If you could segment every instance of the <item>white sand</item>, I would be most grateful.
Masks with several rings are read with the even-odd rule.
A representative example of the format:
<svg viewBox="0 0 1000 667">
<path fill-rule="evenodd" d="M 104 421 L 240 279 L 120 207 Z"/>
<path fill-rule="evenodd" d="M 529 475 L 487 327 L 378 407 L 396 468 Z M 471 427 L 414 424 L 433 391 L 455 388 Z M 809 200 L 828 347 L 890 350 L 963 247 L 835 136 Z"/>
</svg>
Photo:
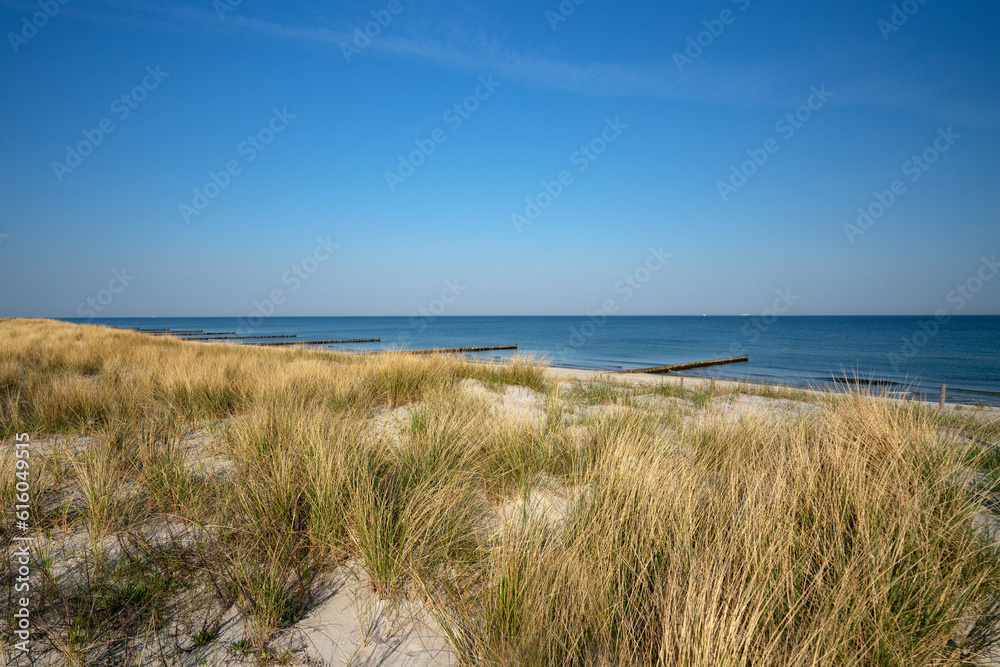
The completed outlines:
<svg viewBox="0 0 1000 667">
<path fill-rule="evenodd" d="M 372 595 L 363 564 L 355 561 L 339 569 L 320 589 L 322 593 L 302 620 L 283 631 L 271 645 L 278 651 L 289 651 L 287 665 L 382 665 L 386 667 L 458 664 L 446 634 L 430 610 L 420 599 L 405 599 L 394 607 Z M 573 439 L 583 442 L 590 433 L 589 421 L 637 408 L 611 404 L 588 405 L 572 404 L 563 397 L 577 383 L 608 381 L 639 389 L 660 384 L 680 384 L 681 377 L 640 374 L 617 375 L 594 371 L 548 368 L 545 372 L 548 380 L 558 385 L 554 397 L 520 386 L 488 387 L 475 380 L 462 380 L 461 387 L 467 395 L 488 405 L 492 415 L 542 428 L 546 422 L 551 401 L 556 401 Z M 530 526 L 548 536 L 555 536 L 582 491 L 542 475 L 532 488 L 499 504 L 485 529 L 494 538 Z M 821 400 L 801 401 L 732 394 L 714 397 L 702 410 L 679 398 L 647 394 L 634 397 L 634 404 L 653 411 L 682 410 L 692 419 L 738 420 L 747 414 L 814 418 L 826 409 Z M 254 660 L 234 653 L 232 643 L 244 638 L 245 628 L 235 608 L 225 616 L 219 638 L 204 647 L 194 650 L 184 629 L 177 632 L 182 647 L 191 651 L 179 656 L 180 664 L 194 664 L 198 659 L 209 665 L 254 664 Z M 181 443 L 188 464 L 210 474 L 225 475 L 232 465 L 217 442 L 218 430 L 208 427 L 185 433 Z M 369 423 L 370 435 L 400 447 L 419 404 L 378 411 Z M 65 535 L 51 547 L 65 568 L 72 568 L 85 545 L 81 535 Z M 977 518 L 977 525 L 986 529 L 1000 542 L 1000 519 L 985 512 Z M 960 413 L 986 420 L 1000 419 L 1000 410 L 974 410 L 967 407 Z M 185 541 L 202 538 L 191 526 L 171 526 Z M 684 377 L 684 386 L 695 390 L 711 382 L 709 378 Z M 78 447 L 94 444 L 83 438 L 69 438 L 58 446 Z M 716 379 L 719 391 L 734 390 L 740 383 Z M 811 399 L 821 398 L 825 392 L 803 390 Z M 46 446 L 57 446 L 56 442 L 38 441 Z M 949 403 L 947 410 L 960 409 Z M 101 545 L 113 550 L 117 545 Z M 150 656 L 153 665 L 158 657 Z"/>
</svg>

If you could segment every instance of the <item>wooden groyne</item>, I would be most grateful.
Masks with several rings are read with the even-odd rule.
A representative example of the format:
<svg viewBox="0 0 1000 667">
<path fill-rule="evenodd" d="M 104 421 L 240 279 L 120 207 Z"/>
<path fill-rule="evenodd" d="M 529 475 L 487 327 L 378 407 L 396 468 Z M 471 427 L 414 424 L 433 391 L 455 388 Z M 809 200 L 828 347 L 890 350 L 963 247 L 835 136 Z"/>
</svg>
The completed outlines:
<svg viewBox="0 0 1000 667">
<path fill-rule="evenodd" d="M 736 363 L 748 362 L 748 354 L 744 356 L 681 364 L 669 365 L 646 368 L 623 370 L 616 373 L 623 374 L 652 373 L 664 373 L 706 367 Z"/>
<path fill-rule="evenodd" d="M 154 336 L 199 336 L 219 336 L 237 334 L 234 331 L 207 332 L 203 330 L 184 330 L 162 329 L 123 328 L 122 330 L 138 332 Z"/>
<path fill-rule="evenodd" d="M 281 342 L 263 343 L 248 343 L 248 345 L 269 346 L 282 346 L 305 345 L 318 345 L 341 344 L 358 343 L 381 342 L 380 338 L 372 339 L 356 339 L 334 340 L 308 341 Z"/>
<path fill-rule="evenodd" d="M 486 351 L 507 350 L 516 350 L 518 345 L 507 345 L 503 346 L 477 347 L 442 349 L 414 350 L 413 351 L 403 350 L 401 352 L 413 354 L 457 353 L 480 352 Z"/>
<path fill-rule="evenodd" d="M 278 335 L 251 335 L 247 336 L 233 335 L 223 335 L 187 338 L 183 340 L 195 341 L 216 340 L 238 340 L 261 339 L 290 338 L 296 338 L 298 334 L 282 334 Z"/>
</svg>

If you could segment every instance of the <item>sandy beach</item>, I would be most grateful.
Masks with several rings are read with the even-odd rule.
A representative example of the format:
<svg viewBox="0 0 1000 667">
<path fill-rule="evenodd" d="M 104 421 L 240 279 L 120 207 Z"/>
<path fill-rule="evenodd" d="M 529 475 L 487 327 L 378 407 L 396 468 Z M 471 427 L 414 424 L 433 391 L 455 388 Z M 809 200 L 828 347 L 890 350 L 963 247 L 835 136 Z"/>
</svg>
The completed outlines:
<svg viewBox="0 0 1000 667">
<path fill-rule="evenodd" d="M 0 321 L 5 479 L 16 480 L 15 439 L 29 434 L 35 664 L 391 665 L 646 663 L 662 652 L 701 652 L 712 665 L 735 653 L 758 664 L 787 664 L 790 656 L 839 656 L 827 664 L 883 664 L 873 651 L 887 641 L 912 664 L 930 664 L 943 655 L 987 665 L 996 644 L 1000 529 L 996 514 L 1000 412 L 906 401 L 711 380 L 545 368 L 526 363 L 480 364 L 442 355 L 352 355 L 171 340 L 141 334 L 43 321 Z M 8 562 L 16 565 L 17 547 L 8 521 L 3 528 Z M 16 488 L 6 485 L 3 500 L 13 507 Z M 885 635 L 888 622 L 906 630 Z"/>
<path fill-rule="evenodd" d="M 251 2 L 240 0 L 6 0 L 0 8 L 8 50 L 0 71 L 6 141 L 0 175 L 0 667 L 1000 667 L 1000 95 L 1000 5 L 996 2 L 642 2 Z"/>
</svg>

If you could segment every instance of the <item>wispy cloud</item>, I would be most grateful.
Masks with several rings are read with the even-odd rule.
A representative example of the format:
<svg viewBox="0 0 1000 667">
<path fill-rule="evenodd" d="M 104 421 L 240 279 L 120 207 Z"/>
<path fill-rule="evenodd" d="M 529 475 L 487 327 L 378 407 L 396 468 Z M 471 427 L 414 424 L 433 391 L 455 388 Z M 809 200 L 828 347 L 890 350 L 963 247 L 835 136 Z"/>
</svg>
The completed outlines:
<svg viewBox="0 0 1000 667">
<path fill-rule="evenodd" d="M 863 65 L 872 58 L 872 53 L 857 53 L 853 57 L 858 66 L 845 65 L 844 58 L 831 59 L 813 54 L 788 54 L 770 59 L 735 62 L 709 54 L 681 74 L 671 62 L 644 64 L 605 62 L 577 63 L 549 55 L 512 49 L 483 31 L 481 19 L 474 29 L 457 21 L 435 23 L 414 18 L 398 36 L 387 32 L 372 41 L 365 56 L 419 60 L 440 68 L 480 73 L 489 71 L 509 82 L 537 90 L 595 97 L 635 97 L 736 106 L 764 106 L 782 108 L 801 103 L 800 97 L 809 85 L 825 83 L 838 92 L 834 105 L 878 106 L 933 116 L 940 121 L 995 128 L 997 123 L 996 104 L 965 100 L 925 81 L 909 81 Z M 314 26 L 251 16 L 249 5 L 241 4 L 222 21 L 210 5 L 160 5 L 142 0 L 98 0 L 104 8 L 96 11 L 77 5 L 69 15 L 84 20 L 158 30 L 173 31 L 197 29 L 244 38 L 252 36 L 290 42 L 302 47 L 328 49 L 341 63 L 340 45 L 352 37 L 351 24 L 327 18 L 323 10 L 313 10 Z"/>
<path fill-rule="evenodd" d="M 772 103 L 775 94 L 802 74 L 778 63 L 754 63 L 735 66 L 704 59 L 696 70 L 679 74 L 673 64 L 634 65 L 605 62 L 576 63 L 549 56 L 512 50 L 481 34 L 471 34 L 459 26 L 449 26 L 449 40 L 410 33 L 406 36 L 383 35 L 372 41 L 365 54 L 420 60 L 439 67 L 472 72 L 490 71 L 513 83 L 536 89 L 598 97 L 633 96 L 672 100 L 749 105 Z M 145 29 L 177 30 L 194 28 L 244 37 L 249 34 L 297 43 L 302 46 L 321 46 L 340 56 L 340 45 L 352 37 L 349 26 L 306 26 L 268 20 L 244 14 L 242 5 L 221 21 L 214 11 L 189 5 L 159 5 L 139 0 L 102 0 L 105 11 L 77 10 L 74 17 L 101 23 L 126 24 Z"/>
</svg>

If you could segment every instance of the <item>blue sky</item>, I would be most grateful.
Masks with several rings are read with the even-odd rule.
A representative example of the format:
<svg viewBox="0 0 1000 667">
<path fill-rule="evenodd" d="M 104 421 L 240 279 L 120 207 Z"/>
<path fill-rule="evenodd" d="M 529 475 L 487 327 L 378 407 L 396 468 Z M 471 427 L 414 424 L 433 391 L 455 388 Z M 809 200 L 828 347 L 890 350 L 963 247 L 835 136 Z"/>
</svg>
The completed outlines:
<svg viewBox="0 0 1000 667">
<path fill-rule="evenodd" d="M 617 297 L 621 314 L 757 314 L 772 304 L 779 289 L 798 296 L 788 314 L 925 314 L 951 307 L 946 296 L 1000 250 L 1000 39 L 1000 6 L 988 0 L 883 2 L 809 3 L 755 0 L 667 3 L 538 0 L 479 6 L 426 0 L 268 3 L 231 0 L 159 3 L 79 0 L 0 1 L 3 147 L 0 162 L 0 315 L 70 317 L 103 292 L 102 316 L 242 316 L 277 289 L 284 297 L 275 315 L 409 315 L 438 297 L 449 280 L 465 286 L 445 315 L 581 314 Z M 672 255 L 626 302 L 614 287 L 646 263 L 652 247 Z M 965 305 L 963 314 L 1000 314 L 1000 280 L 985 283 Z M 859 206 L 876 213 L 895 180 L 900 193 L 865 229 L 857 226 Z M 912 165 L 926 151 L 934 164 Z"/>
</svg>

